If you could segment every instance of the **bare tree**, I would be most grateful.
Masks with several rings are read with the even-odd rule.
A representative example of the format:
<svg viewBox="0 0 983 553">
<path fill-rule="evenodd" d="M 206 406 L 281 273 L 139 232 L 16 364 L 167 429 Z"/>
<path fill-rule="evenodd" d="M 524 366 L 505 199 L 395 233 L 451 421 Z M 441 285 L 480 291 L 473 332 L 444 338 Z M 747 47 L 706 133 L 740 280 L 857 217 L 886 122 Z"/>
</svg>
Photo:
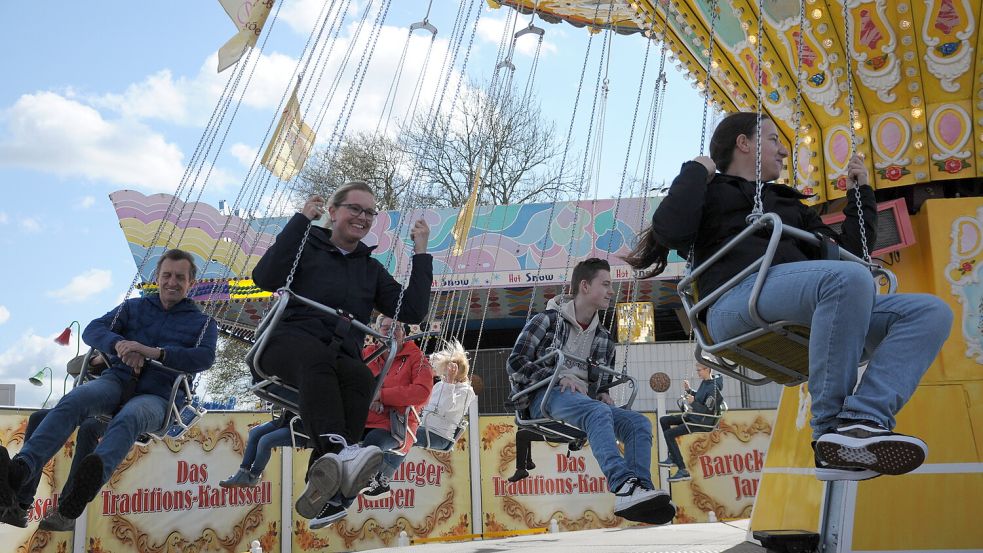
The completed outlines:
<svg viewBox="0 0 983 553">
<path fill-rule="evenodd" d="M 460 206 L 466 201 L 473 185 L 474 176 L 480 165 L 483 190 L 482 202 L 502 205 L 567 199 L 575 189 L 572 171 L 560 164 L 563 146 L 557 136 L 555 125 L 543 117 L 535 99 L 523 101 L 510 89 L 486 90 L 472 84 L 461 96 L 452 110 L 430 118 L 426 115 L 418 115 L 403 132 L 404 151 L 418 164 L 417 172 L 421 181 L 428 184 L 422 195 L 426 204 L 444 207 Z"/>
<path fill-rule="evenodd" d="M 321 149 L 314 154 L 301 173 L 295 195 L 299 199 L 305 199 L 311 195 L 318 194 L 326 198 L 347 181 L 360 180 L 367 182 L 376 192 L 378 204 L 381 209 L 392 210 L 402 208 L 401 201 L 409 186 L 408 172 L 399 148 L 393 139 L 381 134 L 358 133 L 346 138 L 337 150 Z"/>
<path fill-rule="evenodd" d="M 206 393 L 215 400 L 222 401 L 230 397 L 236 397 L 239 402 L 246 402 L 253 401 L 257 398 L 248 390 L 252 383 L 250 372 L 244 361 L 246 353 L 250 349 L 250 344 L 220 334 L 214 365 L 205 373 L 206 383 Z"/>
</svg>

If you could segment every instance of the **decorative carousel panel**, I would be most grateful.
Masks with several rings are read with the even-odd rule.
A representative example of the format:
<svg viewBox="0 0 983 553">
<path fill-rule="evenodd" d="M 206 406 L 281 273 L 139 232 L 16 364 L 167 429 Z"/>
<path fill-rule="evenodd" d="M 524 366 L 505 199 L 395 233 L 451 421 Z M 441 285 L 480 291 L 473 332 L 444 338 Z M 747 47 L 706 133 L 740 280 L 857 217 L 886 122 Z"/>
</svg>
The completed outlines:
<svg viewBox="0 0 983 553">
<path fill-rule="evenodd" d="M 915 171 L 926 172 L 928 168 L 924 161 L 924 155 L 921 156 L 922 162 L 916 165 L 912 158 L 915 151 L 924 152 L 924 142 L 923 138 L 913 139 L 912 126 L 905 117 L 893 112 L 875 116 L 872 121 L 872 148 L 874 152 L 874 169 L 873 182 L 876 188 L 885 188 L 895 186 L 915 184 Z"/>
<path fill-rule="evenodd" d="M 971 116 L 971 105 L 969 101 L 964 102 L 929 105 L 929 114 L 927 125 L 930 142 L 930 175 L 933 180 L 976 176 L 973 133 L 973 126 Z"/>
<path fill-rule="evenodd" d="M 965 98 L 972 87 L 974 50 L 980 9 L 979 0 L 926 0 L 922 2 L 913 2 L 914 21 L 918 22 L 916 39 L 920 44 L 922 70 L 926 79 L 925 102 L 929 104 Z M 935 78 L 933 82 L 928 82 L 930 76 Z"/>
</svg>

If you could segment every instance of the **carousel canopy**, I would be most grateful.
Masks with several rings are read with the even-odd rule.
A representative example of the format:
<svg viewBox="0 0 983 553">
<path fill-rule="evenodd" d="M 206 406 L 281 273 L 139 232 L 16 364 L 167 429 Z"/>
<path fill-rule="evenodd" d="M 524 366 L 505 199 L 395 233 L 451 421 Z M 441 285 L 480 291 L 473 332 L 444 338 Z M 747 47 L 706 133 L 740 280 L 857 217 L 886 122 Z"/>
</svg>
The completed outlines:
<svg viewBox="0 0 983 553">
<path fill-rule="evenodd" d="M 983 76 L 979 24 L 983 3 L 967 0 L 927 0 L 923 1 L 849 0 L 808 0 L 763 1 L 760 14 L 757 3 L 748 1 L 664 0 L 487 0 L 492 7 L 510 7 L 550 22 L 563 21 L 595 31 L 609 28 L 621 34 L 638 33 L 666 43 L 681 70 L 691 78 L 697 91 L 705 89 L 706 67 L 711 67 L 710 99 L 724 110 L 755 110 L 760 78 L 763 107 L 781 129 L 791 151 L 798 142 L 796 186 L 823 201 L 844 196 L 846 166 L 851 155 L 848 64 L 852 72 L 855 130 L 858 151 L 866 155 L 876 189 L 983 175 Z M 759 40 L 763 51 L 759 61 L 757 49 Z M 713 28 L 713 48 L 708 37 Z"/>
</svg>

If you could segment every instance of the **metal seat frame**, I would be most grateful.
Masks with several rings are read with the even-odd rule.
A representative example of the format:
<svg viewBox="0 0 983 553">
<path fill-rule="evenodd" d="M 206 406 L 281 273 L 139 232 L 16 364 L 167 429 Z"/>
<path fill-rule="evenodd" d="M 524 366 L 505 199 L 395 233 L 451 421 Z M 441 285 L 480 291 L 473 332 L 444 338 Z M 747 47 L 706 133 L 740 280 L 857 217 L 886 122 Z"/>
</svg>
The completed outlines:
<svg viewBox="0 0 983 553">
<path fill-rule="evenodd" d="M 765 213 L 682 279 L 676 287 L 697 342 L 695 356 L 698 361 L 709 365 L 724 374 L 751 385 L 761 385 L 774 381 L 787 386 L 798 385 L 808 380 L 808 361 L 809 329 L 800 324 L 785 320 L 765 321 L 758 311 L 758 303 L 768 270 L 772 266 L 777 249 L 783 236 L 799 240 L 818 247 L 821 243 L 819 238 L 810 233 L 783 223 L 777 214 Z M 702 314 L 724 294 L 757 271 L 749 302 L 749 313 L 752 320 L 758 327 L 740 335 L 715 343 L 701 320 Z M 705 297 L 697 298 L 696 281 L 701 274 L 751 236 L 770 229 L 769 244 L 762 256 Z M 873 278 L 887 280 L 887 293 L 893 293 L 897 287 L 897 279 L 892 272 L 882 267 L 869 263 L 839 247 L 840 260 L 860 263 L 871 270 Z M 792 368 L 763 354 L 761 350 L 776 346 L 787 350 L 800 369 Z M 762 374 L 758 379 L 743 373 L 742 368 Z"/>
<path fill-rule="evenodd" d="M 547 441 L 563 443 L 575 442 L 586 438 L 586 433 L 583 429 L 550 415 L 547 406 L 550 395 L 561 378 L 560 370 L 555 370 L 551 376 L 513 395 L 508 399 L 513 403 L 520 398 L 534 394 L 545 387 L 546 391 L 543 395 L 540 406 L 541 412 L 544 416 L 539 418 L 528 418 L 522 409 L 515 412 L 515 422 L 520 429 L 527 429 L 543 436 Z M 608 389 L 627 383 L 631 391 L 628 402 L 618 407 L 629 410 L 637 395 L 637 384 L 634 377 L 611 368 L 577 356 L 555 349 L 533 362 L 536 364 L 543 364 L 555 359 L 555 367 L 562 367 L 567 359 L 593 367 L 601 372 L 612 376 L 612 381 Z"/>
<path fill-rule="evenodd" d="M 206 414 L 208 410 L 196 403 L 190 382 L 194 379 L 192 375 L 164 365 L 157 361 L 148 359 L 144 365 L 144 369 L 149 368 L 167 373 L 175 378 L 169 397 L 168 407 L 164 423 L 158 430 L 144 433 L 137 437 L 135 444 L 145 447 L 156 441 L 160 441 L 165 439 L 177 440 L 184 436 Z M 91 347 L 83 359 L 82 367 L 73 387 L 77 387 L 99 376 L 89 374 L 91 356 L 98 351 Z M 113 417 L 109 415 L 98 415 L 94 418 L 109 424 Z M 184 392 L 183 401 L 180 401 L 180 392 Z"/>
</svg>

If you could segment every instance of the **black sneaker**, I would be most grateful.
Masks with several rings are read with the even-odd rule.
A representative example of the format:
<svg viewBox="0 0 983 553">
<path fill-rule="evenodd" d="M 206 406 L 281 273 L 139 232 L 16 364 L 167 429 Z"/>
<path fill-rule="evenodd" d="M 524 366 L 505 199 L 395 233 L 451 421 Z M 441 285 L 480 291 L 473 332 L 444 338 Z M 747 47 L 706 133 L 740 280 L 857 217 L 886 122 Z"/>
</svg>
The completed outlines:
<svg viewBox="0 0 983 553">
<path fill-rule="evenodd" d="M 661 525 L 672 521 L 676 513 L 676 509 L 667 492 L 663 490 L 652 490 L 644 486 L 638 478 L 632 477 L 622 484 L 615 492 L 615 505 L 614 514 L 631 521 Z"/>
<path fill-rule="evenodd" d="M 74 531 L 76 522 L 76 519 L 67 517 L 63 515 L 57 510 L 53 510 L 44 518 L 39 522 L 39 529 L 42 530 L 54 532 L 61 532 Z"/>
<path fill-rule="evenodd" d="M 510 482 L 514 483 L 526 478 L 529 476 L 529 472 L 525 469 L 516 469 L 515 473 L 507 479 Z"/>
<path fill-rule="evenodd" d="M 377 474 L 370 483 L 368 487 L 361 494 L 368 499 L 374 500 L 387 498 L 391 496 L 390 479 L 387 477 L 380 474 Z"/>
<path fill-rule="evenodd" d="M 315 530 L 329 526 L 337 521 L 341 520 L 347 516 L 347 509 L 342 505 L 337 505 L 333 503 L 327 503 L 319 514 L 311 519 L 309 527 L 313 530 Z"/>
<path fill-rule="evenodd" d="M 58 508 L 59 513 L 66 518 L 74 520 L 80 516 L 88 503 L 94 499 L 103 485 L 103 462 L 97 454 L 89 454 L 81 461 L 73 478 L 73 483 L 65 494 L 60 498 Z"/>
<path fill-rule="evenodd" d="M 811 443 L 814 450 L 815 470 L 815 474 L 818 480 L 823 481 L 861 481 L 876 478 L 882 474 L 872 470 L 856 467 L 839 467 L 833 466 L 825 462 L 820 456 L 816 447 L 816 441 Z"/>
<path fill-rule="evenodd" d="M 816 442 L 816 451 L 822 460 L 835 467 L 851 467 L 871 470 L 880 474 L 897 475 L 908 473 L 918 468 L 925 460 L 928 450 L 926 443 L 916 437 L 895 433 L 871 421 L 849 421 L 839 426 L 835 431 L 820 436 Z"/>
<path fill-rule="evenodd" d="M 7 524 L 21 528 L 26 528 L 28 525 L 28 510 L 21 505 L 15 505 L 1 510 L 0 511 L 0 523 Z"/>
</svg>

